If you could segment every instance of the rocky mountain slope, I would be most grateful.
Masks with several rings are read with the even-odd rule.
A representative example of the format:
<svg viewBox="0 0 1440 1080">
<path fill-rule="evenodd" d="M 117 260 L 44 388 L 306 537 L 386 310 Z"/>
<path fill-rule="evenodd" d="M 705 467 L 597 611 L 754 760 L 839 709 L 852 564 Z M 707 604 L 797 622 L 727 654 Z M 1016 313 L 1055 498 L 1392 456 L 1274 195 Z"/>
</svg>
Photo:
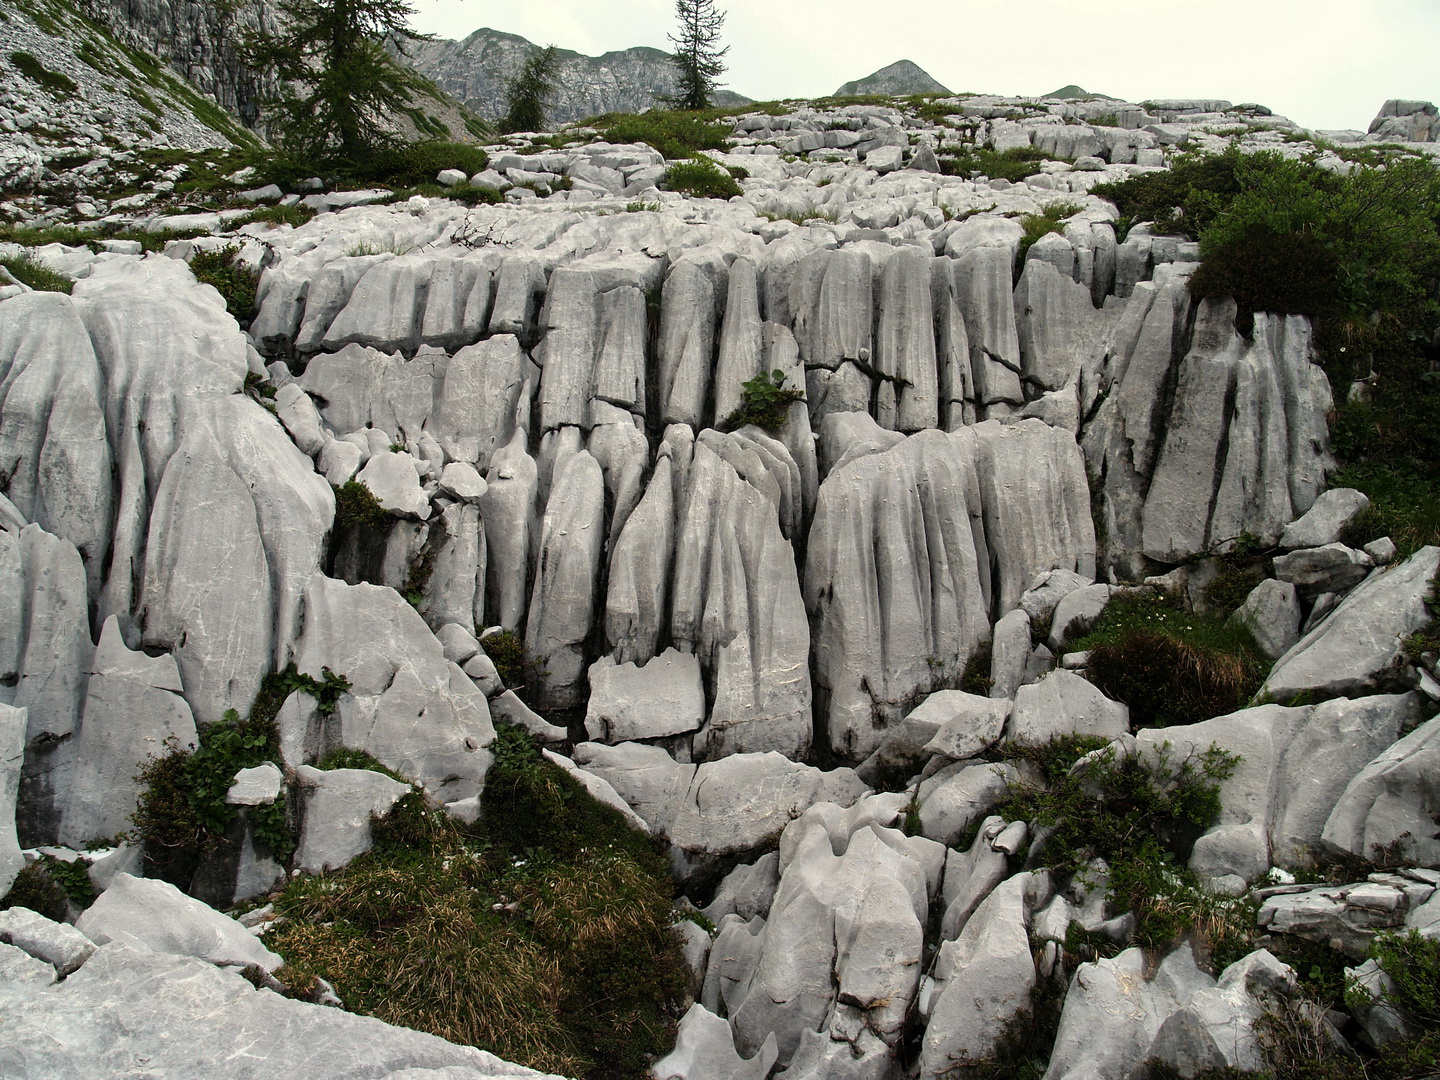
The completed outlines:
<svg viewBox="0 0 1440 1080">
<path fill-rule="evenodd" d="M 141 1058 L 152 1075 L 389 1077 L 535 1075 L 478 1051 L 337 1011 L 332 987 L 288 1003 L 275 910 L 219 914 L 357 858 L 414 781 L 435 817 L 474 823 L 505 752 L 496 725 L 522 727 L 591 793 L 656 839 L 695 918 L 677 923 L 691 969 L 689 1005 L 656 1078 L 941 1076 L 1005 1052 L 1048 1000 L 1048 1035 L 1020 1042 L 1053 1080 L 1262 1065 L 1267 1016 L 1299 1016 L 1325 1039 L 1382 1045 L 1405 1032 L 1369 946 L 1381 930 L 1440 931 L 1434 657 L 1407 644 L 1428 626 L 1440 548 L 1355 538 L 1365 496 L 1327 486 L 1333 401 L 1311 321 L 1191 296 L 1199 248 L 1121 216 L 1093 187 L 1166 169 L 1179 149 L 1271 149 L 1345 173 L 1362 134 L 1320 145 L 1287 119 L 1220 101 L 1091 102 L 971 97 L 926 104 L 736 112 L 715 162 L 740 188 L 728 201 L 671 192 L 660 152 L 580 130 L 491 146 L 486 170 L 437 176 L 458 197 L 225 185 L 216 206 L 93 204 L 98 228 L 190 232 L 147 255 L 135 239 L 27 249 L 74 285 L 68 294 L 0 280 L 0 890 L 32 866 L 82 887 L 64 921 L 0 911 L 0 994 L 13 1030 L 3 1054 L 23 1076 L 107 1076 Z M 1100 688 L 1099 652 L 1073 646 L 1109 612 L 1191 618 L 1240 559 L 1237 605 L 1258 639 L 1260 692 L 1224 709 L 1156 726 Z M 214 738 L 269 696 L 275 730 L 261 760 L 219 778 L 231 840 L 180 882 L 164 884 L 129 828 L 142 770 L 157 753 Z M 1136 814 L 1142 832 L 1159 820 L 1196 825 L 1174 866 L 1126 892 L 1122 847 L 1077 865 L 1034 800 L 1061 791 L 1070 814 Z M 1354 969 L 1361 988 L 1328 1013 L 1305 998 L 1291 957 L 1304 941 Z M 191 268 L 230 247 L 259 287 L 241 322 Z M 1392 102 L 1373 138 L 1432 134 L 1425 103 Z M 1186 932 L 1147 938 L 1152 894 L 1195 916 Z M 751 422 L 757 392 L 802 388 L 770 427 Z M 1198 822 L 1169 797 L 1213 780 L 1214 812 Z M 63 200 L 40 192 L 6 215 L 58 221 Z M 1010 148 L 1018 180 L 963 165 Z M 1301 883 L 1333 858 L 1353 872 L 1342 881 Z M 1087 843 L 1121 839 L 1099 815 Z"/>
<path fill-rule="evenodd" d="M 560 49 L 555 91 L 547 109 L 552 123 L 559 124 L 609 112 L 637 112 L 661 105 L 676 92 L 675 70 L 668 54 L 653 48 L 637 47 L 592 57 Z M 507 87 L 524 62 L 539 46 L 517 35 L 481 27 L 461 41 L 442 39 L 415 44 L 409 62 L 446 92 L 480 114 L 491 119 L 505 115 Z M 749 100 L 724 89 L 715 96 L 718 105 L 731 105 Z"/>
</svg>

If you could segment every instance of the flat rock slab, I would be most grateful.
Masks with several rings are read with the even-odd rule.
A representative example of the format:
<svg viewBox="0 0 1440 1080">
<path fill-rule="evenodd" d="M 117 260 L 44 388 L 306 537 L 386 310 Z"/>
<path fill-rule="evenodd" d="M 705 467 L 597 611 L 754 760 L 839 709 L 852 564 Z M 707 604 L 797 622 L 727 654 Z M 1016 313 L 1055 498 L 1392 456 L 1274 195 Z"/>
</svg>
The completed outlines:
<svg viewBox="0 0 1440 1080">
<path fill-rule="evenodd" d="M 670 649 L 641 666 L 631 663 L 616 664 L 612 657 L 603 657 L 589 668 L 590 695 L 587 708 L 586 729 L 592 739 L 609 742 L 635 741 L 685 733 L 698 730 L 705 719 L 705 702 L 698 656 Z"/>
<path fill-rule="evenodd" d="M 280 956 L 264 947 L 243 925 L 198 900 L 188 897 L 170 883 L 119 873 L 110 886 L 77 921 L 76 928 L 99 946 L 115 942 L 144 950 L 176 956 L 195 957 L 215 964 L 256 965 L 272 972 L 284 962 Z"/>
<path fill-rule="evenodd" d="M 36 959 L 53 965 L 59 976 L 67 975 L 78 969 L 95 951 L 95 945 L 90 939 L 70 925 L 55 922 L 27 908 L 19 906 L 0 912 L 0 941 L 17 947 Z"/>
<path fill-rule="evenodd" d="M 144 951 L 116 943 L 103 946 L 82 969 L 65 981 L 49 986 L 13 979 L 9 967 L 0 966 L 0 1013 L 6 1017 L 4 1046 L 0 1050 L 0 1072 L 7 1076 L 43 1077 L 47 1080 L 96 1080 L 141 1074 L 154 1080 L 266 1080 L 302 1076 L 316 1080 L 387 1080 L 400 1075 L 465 1080 L 516 1077 L 558 1080 L 503 1061 L 486 1052 L 333 1008 L 295 1001 L 253 987 L 245 978 L 190 958 Z"/>
<path fill-rule="evenodd" d="M 386 814 L 412 788 L 379 772 L 357 769 L 322 770 L 303 764 L 296 769 L 297 780 L 305 796 L 299 844 L 295 856 L 295 865 L 312 874 L 341 868 L 374 845 L 370 825 L 372 816 Z"/>
<path fill-rule="evenodd" d="M 906 723 L 921 721 L 937 723 L 939 727 L 924 748 L 928 752 L 960 760 L 977 755 L 999 740 L 1010 711 L 1010 701 L 983 697 L 956 690 L 943 690 L 932 694 L 906 718 Z"/>
<path fill-rule="evenodd" d="M 1059 735 L 1089 735 L 1115 738 L 1128 732 L 1128 708 L 1122 703 L 1109 700 L 1091 683 L 1070 671 L 1061 669 L 1052 672 L 1038 682 L 1022 686 L 1017 692 L 1007 738 L 1011 741 L 1040 745 Z"/>
</svg>

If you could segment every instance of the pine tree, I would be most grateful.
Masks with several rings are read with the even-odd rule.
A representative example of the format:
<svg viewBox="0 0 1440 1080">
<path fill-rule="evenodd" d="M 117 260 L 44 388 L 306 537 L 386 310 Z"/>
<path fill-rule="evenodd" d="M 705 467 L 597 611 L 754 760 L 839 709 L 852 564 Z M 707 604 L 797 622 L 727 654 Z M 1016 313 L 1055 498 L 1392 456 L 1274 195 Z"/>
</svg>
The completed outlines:
<svg viewBox="0 0 1440 1080">
<path fill-rule="evenodd" d="M 546 127 L 546 101 L 555 91 L 555 74 L 559 60 L 556 47 L 552 45 L 530 54 L 507 88 L 507 112 L 500 122 L 502 134 L 521 131 L 536 132 Z"/>
<path fill-rule="evenodd" d="M 336 153 L 349 160 L 358 160 L 398 140 L 389 120 L 398 112 L 414 112 L 410 105 L 416 95 L 434 92 L 427 80 L 392 56 L 386 45 L 392 41 L 403 56 L 404 42 L 428 38 L 409 29 L 408 20 L 415 12 L 408 0 L 277 0 L 279 31 L 254 33 L 244 43 L 240 52 L 248 66 L 275 73 L 287 86 L 279 100 L 267 108 L 272 129 L 281 144 L 296 154 L 320 156 Z"/>
<path fill-rule="evenodd" d="M 715 8 L 714 0 L 676 0 L 676 11 L 680 26 L 678 35 L 670 35 L 670 40 L 676 47 L 673 61 L 678 71 L 677 94 L 669 101 L 674 107 L 690 110 L 706 109 L 711 106 L 719 75 L 726 71 L 722 60 L 729 48 L 716 48 L 726 14 Z"/>
</svg>

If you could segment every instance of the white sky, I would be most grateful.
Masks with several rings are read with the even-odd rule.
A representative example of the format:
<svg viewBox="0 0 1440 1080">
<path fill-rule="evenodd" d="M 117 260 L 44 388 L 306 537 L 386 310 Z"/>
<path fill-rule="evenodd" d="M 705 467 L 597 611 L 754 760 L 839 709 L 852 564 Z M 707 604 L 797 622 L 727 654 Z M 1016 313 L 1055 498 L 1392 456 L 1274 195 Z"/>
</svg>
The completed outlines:
<svg viewBox="0 0 1440 1080">
<path fill-rule="evenodd" d="M 1263 104 L 1309 128 L 1366 128 L 1386 97 L 1417 98 L 1440 102 L 1440 0 L 777 0 L 718 0 L 728 16 L 722 41 L 730 46 L 725 86 L 755 99 L 822 96 L 899 59 L 911 59 L 952 91 L 1036 95 L 1071 83 L 1133 101 L 1164 97 L 1211 97 Z M 460 39 L 482 25 L 591 55 L 638 45 L 668 48 L 666 36 L 674 26 L 674 0 L 415 0 L 415 29 Z"/>
</svg>

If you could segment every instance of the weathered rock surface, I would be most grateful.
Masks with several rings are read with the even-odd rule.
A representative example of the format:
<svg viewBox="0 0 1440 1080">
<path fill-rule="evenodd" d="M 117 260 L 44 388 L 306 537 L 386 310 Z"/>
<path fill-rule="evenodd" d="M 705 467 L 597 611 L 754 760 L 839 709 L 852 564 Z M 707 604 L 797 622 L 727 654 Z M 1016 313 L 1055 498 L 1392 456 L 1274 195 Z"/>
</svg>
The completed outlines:
<svg viewBox="0 0 1440 1080">
<path fill-rule="evenodd" d="M 1277 661 L 1264 686 L 1273 697 L 1284 700 L 1305 692 L 1324 694 L 1358 694 L 1374 688 L 1398 654 L 1402 640 L 1427 622 L 1429 616 L 1423 604 L 1429 583 L 1440 567 L 1440 548 L 1426 546 L 1402 563 L 1386 569 L 1354 589 L 1330 614 Z"/>
<path fill-rule="evenodd" d="M 184 956 L 168 955 L 116 942 L 102 947 L 75 975 L 48 988 L 10 979 L 0 980 L 0 999 L 7 1015 L 6 1068 L 21 1075 L 97 1080 L 125 1072 L 139 1058 L 153 1077 L 176 1080 L 197 1075 L 253 1080 L 304 1071 L 316 1077 L 349 1080 L 443 1075 L 449 1080 L 488 1080 L 495 1077 L 536 1077 L 542 1075 L 501 1061 L 488 1053 L 335 1009 L 291 1000 L 256 988 L 239 975 Z M 268 1033 L 258 1044 L 252 1035 L 255 1030 Z"/>
<path fill-rule="evenodd" d="M 184 894 L 171 884 L 121 873 L 79 919 L 75 928 L 101 947 L 112 942 L 138 949 L 184 957 L 195 957 L 219 965 L 257 965 L 272 973 L 284 960 L 266 948 L 238 922 Z"/>
</svg>

